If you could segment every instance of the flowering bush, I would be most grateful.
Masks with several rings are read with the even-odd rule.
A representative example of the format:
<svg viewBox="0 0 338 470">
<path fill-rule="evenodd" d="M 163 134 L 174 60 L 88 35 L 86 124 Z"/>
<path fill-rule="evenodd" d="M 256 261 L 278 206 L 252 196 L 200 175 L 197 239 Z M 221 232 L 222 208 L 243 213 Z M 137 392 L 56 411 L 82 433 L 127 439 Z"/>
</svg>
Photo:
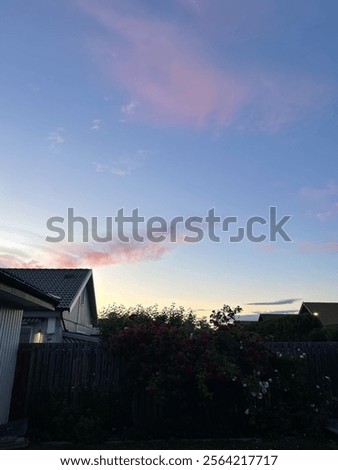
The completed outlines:
<svg viewBox="0 0 338 470">
<path fill-rule="evenodd" d="M 275 368 L 272 375 L 271 385 L 269 389 L 269 406 L 263 409 L 255 417 L 256 423 L 262 431 L 266 431 L 291 435 L 315 435 L 322 430 L 330 411 L 334 405 L 335 400 L 331 392 L 331 382 L 329 377 L 324 376 L 319 379 L 316 384 L 313 384 L 311 374 L 308 365 L 306 354 L 299 351 L 298 355 L 284 357 L 280 354 L 276 355 L 274 360 Z"/>
<path fill-rule="evenodd" d="M 284 433 L 301 432 L 315 426 L 320 415 L 310 407 L 313 400 L 307 381 L 306 368 L 300 359 L 283 358 L 266 348 L 261 338 L 256 334 L 246 330 L 237 324 L 219 322 L 218 327 L 190 322 L 188 328 L 183 320 L 174 326 L 168 321 L 152 322 L 136 322 L 112 334 L 110 338 L 115 352 L 121 354 L 121 406 L 130 413 L 126 420 L 154 437 L 174 436 L 187 437 L 241 436 L 271 432 Z"/>
</svg>

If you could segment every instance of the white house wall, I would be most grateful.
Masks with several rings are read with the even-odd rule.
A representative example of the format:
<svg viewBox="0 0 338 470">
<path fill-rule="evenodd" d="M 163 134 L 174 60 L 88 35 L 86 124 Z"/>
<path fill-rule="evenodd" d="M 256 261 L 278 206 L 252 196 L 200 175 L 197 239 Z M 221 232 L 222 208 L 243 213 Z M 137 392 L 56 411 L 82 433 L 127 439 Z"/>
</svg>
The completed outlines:
<svg viewBox="0 0 338 470">
<path fill-rule="evenodd" d="M 15 371 L 17 354 L 23 311 L 15 308 L 0 306 L 0 424 L 5 424 L 8 420 L 14 376 Z"/>
<path fill-rule="evenodd" d="M 39 312 L 33 312 L 25 311 L 23 315 L 23 320 L 21 329 L 30 330 L 29 338 L 25 334 L 25 342 L 34 343 L 58 343 L 62 342 L 62 328 L 61 323 L 60 314 L 55 315 L 55 313 L 46 313 L 45 311 Z M 55 319 L 55 325 L 54 332 L 49 328 L 51 319 Z"/>
<path fill-rule="evenodd" d="M 90 313 L 90 306 L 88 293 L 86 288 L 83 293 L 79 297 L 77 301 L 70 312 L 64 312 L 63 316 L 66 328 L 69 332 L 76 333 L 89 334 L 93 334 L 94 330 L 92 325 L 92 321 Z"/>
</svg>

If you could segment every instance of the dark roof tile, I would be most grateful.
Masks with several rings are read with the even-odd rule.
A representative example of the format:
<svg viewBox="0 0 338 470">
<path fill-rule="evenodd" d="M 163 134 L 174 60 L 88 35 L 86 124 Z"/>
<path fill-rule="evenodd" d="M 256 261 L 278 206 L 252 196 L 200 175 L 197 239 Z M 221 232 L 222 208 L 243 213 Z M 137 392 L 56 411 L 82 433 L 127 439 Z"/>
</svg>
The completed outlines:
<svg viewBox="0 0 338 470">
<path fill-rule="evenodd" d="M 10 275 L 25 283 L 29 284 L 37 289 L 46 293 L 51 294 L 60 298 L 58 306 L 59 309 L 69 309 L 84 282 L 92 271 L 89 269 L 15 269 L 3 268 L 0 270 Z"/>
</svg>

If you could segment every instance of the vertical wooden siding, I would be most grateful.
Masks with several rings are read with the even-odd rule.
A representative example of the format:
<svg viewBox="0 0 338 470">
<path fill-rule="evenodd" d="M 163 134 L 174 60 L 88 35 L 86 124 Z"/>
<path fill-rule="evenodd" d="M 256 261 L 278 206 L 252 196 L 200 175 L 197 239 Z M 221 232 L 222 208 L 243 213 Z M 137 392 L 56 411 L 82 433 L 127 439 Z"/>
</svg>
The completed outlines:
<svg viewBox="0 0 338 470">
<path fill-rule="evenodd" d="M 0 424 L 7 423 L 10 405 L 17 355 L 21 324 L 22 320 L 23 311 L 10 307 L 0 306 Z"/>
</svg>

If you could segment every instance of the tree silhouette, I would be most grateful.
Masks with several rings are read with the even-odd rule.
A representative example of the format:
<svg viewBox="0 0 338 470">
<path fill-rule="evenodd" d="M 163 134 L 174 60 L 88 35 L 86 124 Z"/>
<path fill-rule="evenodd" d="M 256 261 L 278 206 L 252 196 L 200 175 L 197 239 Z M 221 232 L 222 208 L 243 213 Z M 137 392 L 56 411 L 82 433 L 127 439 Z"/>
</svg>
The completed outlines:
<svg viewBox="0 0 338 470">
<path fill-rule="evenodd" d="M 239 306 L 232 308 L 228 305 L 224 305 L 221 310 L 213 310 L 210 316 L 210 323 L 217 327 L 221 327 L 219 326 L 234 324 L 236 320 L 235 315 L 241 312 L 242 308 Z"/>
</svg>

